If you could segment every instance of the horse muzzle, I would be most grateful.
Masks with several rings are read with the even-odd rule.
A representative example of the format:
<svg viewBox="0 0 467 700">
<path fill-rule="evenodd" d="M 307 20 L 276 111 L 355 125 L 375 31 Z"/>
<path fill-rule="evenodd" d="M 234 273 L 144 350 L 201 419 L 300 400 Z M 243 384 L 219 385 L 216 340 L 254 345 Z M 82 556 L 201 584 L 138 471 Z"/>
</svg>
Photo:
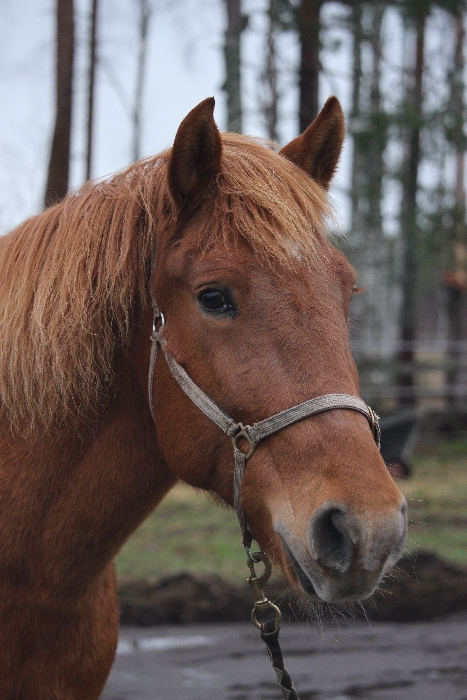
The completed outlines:
<svg viewBox="0 0 467 700">
<path fill-rule="evenodd" d="M 407 505 L 404 498 L 400 507 L 384 517 L 378 514 L 371 518 L 353 512 L 342 503 L 327 501 L 314 512 L 309 521 L 305 538 L 299 538 L 280 521 L 275 528 L 281 539 L 287 565 L 291 568 L 302 590 L 306 593 L 327 602 L 339 602 L 364 599 L 374 592 L 386 571 L 394 566 L 402 554 L 405 544 L 407 528 Z"/>
</svg>

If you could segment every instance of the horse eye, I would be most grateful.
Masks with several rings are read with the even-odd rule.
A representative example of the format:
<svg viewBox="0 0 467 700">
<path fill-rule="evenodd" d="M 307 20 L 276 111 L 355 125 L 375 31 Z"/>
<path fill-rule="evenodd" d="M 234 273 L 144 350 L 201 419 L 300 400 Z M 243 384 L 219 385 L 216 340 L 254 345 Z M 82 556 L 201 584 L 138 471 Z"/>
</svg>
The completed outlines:
<svg viewBox="0 0 467 700">
<path fill-rule="evenodd" d="M 227 293 L 214 289 L 205 289 L 198 296 L 198 300 L 203 310 L 210 313 L 222 314 L 227 313 L 236 314 L 236 309 L 234 303 Z"/>
</svg>

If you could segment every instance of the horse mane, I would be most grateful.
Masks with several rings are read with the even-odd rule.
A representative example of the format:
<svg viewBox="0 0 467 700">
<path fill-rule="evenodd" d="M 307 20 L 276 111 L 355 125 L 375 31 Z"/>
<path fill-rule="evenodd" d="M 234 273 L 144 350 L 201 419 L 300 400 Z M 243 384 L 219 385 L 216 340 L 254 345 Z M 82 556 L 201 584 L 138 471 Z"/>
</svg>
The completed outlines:
<svg viewBox="0 0 467 700">
<path fill-rule="evenodd" d="M 166 173 L 170 154 L 169 150 L 137 163 L 104 181 L 86 183 L 82 188 L 69 194 L 62 202 L 27 220 L 0 240 L 0 416 L 22 434 L 77 425 L 80 420 L 91 424 L 109 400 L 116 385 L 115 355 L 128 348 L 133 320 L 148 306 L 151 254 L 158 236 L 165 231 L 176 231 L 177 215 L 168 187 Z M 223 168 L 215 193 L 202 207 L 210 209 L 200 243 L 207 248 L 220 242 L 231 247 L 240 235 L 263 261 L 291 268 L 296 264 L 297 254 L 309 261 L 318 261 L 317 237 L 322 239 L 323 219 L 329 212 L 327 194 L 295 166 L 259 141 L 227 133 L 223 138 Z"/>
</svg>

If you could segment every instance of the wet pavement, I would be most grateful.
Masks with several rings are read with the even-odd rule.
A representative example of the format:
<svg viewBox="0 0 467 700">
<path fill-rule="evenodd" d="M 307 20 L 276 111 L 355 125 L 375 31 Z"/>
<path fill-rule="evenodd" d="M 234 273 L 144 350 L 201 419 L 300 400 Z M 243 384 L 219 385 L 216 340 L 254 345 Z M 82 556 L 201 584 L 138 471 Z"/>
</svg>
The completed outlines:
<svg viewBox="0 0 467 700">
<path fill-rule="evenodd" d="M 467 700 L 467 615 L 463 614 L 440 621 L 422 623 L 372 623 L 345 621 L 338 627 L 332 626 L 323 629 L 296 623 L 283 624 L 280 639 L 286 665 L 294 681 L 300 700 Z M 253 625 L 245 623 L 145 627 L 122 627 L 116 661 L 102 696 L 102 700 L 228 700 L 278 700 L 282 698 L 264 645 Z"/>
</svg>

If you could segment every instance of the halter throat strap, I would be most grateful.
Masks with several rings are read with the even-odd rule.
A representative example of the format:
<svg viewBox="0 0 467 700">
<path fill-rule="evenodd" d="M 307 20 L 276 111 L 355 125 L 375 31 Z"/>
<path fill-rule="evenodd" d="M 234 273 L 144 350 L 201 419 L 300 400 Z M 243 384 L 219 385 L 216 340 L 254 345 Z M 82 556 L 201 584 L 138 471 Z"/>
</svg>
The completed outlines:
<svg viewBox="0 0 467 700">
<path fill-rule="evenodd" d="M 153 407 L 153 391 L 155 367 L 159 345 L 172 375 L 184 392 L 199 409 L 227 435 L 232 439 L 235 462 L 233 496 L 234 508 L 242 533 L 244 546 L 250 548 L 253 536 L 247 523 L 241 500 L 241 485 L 247 461 L 253 454 L 260 441 L 305 418 L 335 409 L 345 409 L 357 411 L 366 417 L 376 443 L 379 449 L 381 436 L 377 414 L 359 398 L 346 394 L 329 394 L 308 400 L 271 416 L 250 426 L 237 422 L 215 404 L 190 377 L 185 370 L 166 350 L 166 343 L 162 333 L 165 324 L 163 314 L 156 312 L 151 339 L 151 351 L 148 382 L 148 394 L 151 413 L 155 422 Z M 243 451 L 240 446 L 242 440 L 246 441 L 249 450 Z M 156 323 L 160 318 L 161 326 L 157 330 Z"/>
</svg>

